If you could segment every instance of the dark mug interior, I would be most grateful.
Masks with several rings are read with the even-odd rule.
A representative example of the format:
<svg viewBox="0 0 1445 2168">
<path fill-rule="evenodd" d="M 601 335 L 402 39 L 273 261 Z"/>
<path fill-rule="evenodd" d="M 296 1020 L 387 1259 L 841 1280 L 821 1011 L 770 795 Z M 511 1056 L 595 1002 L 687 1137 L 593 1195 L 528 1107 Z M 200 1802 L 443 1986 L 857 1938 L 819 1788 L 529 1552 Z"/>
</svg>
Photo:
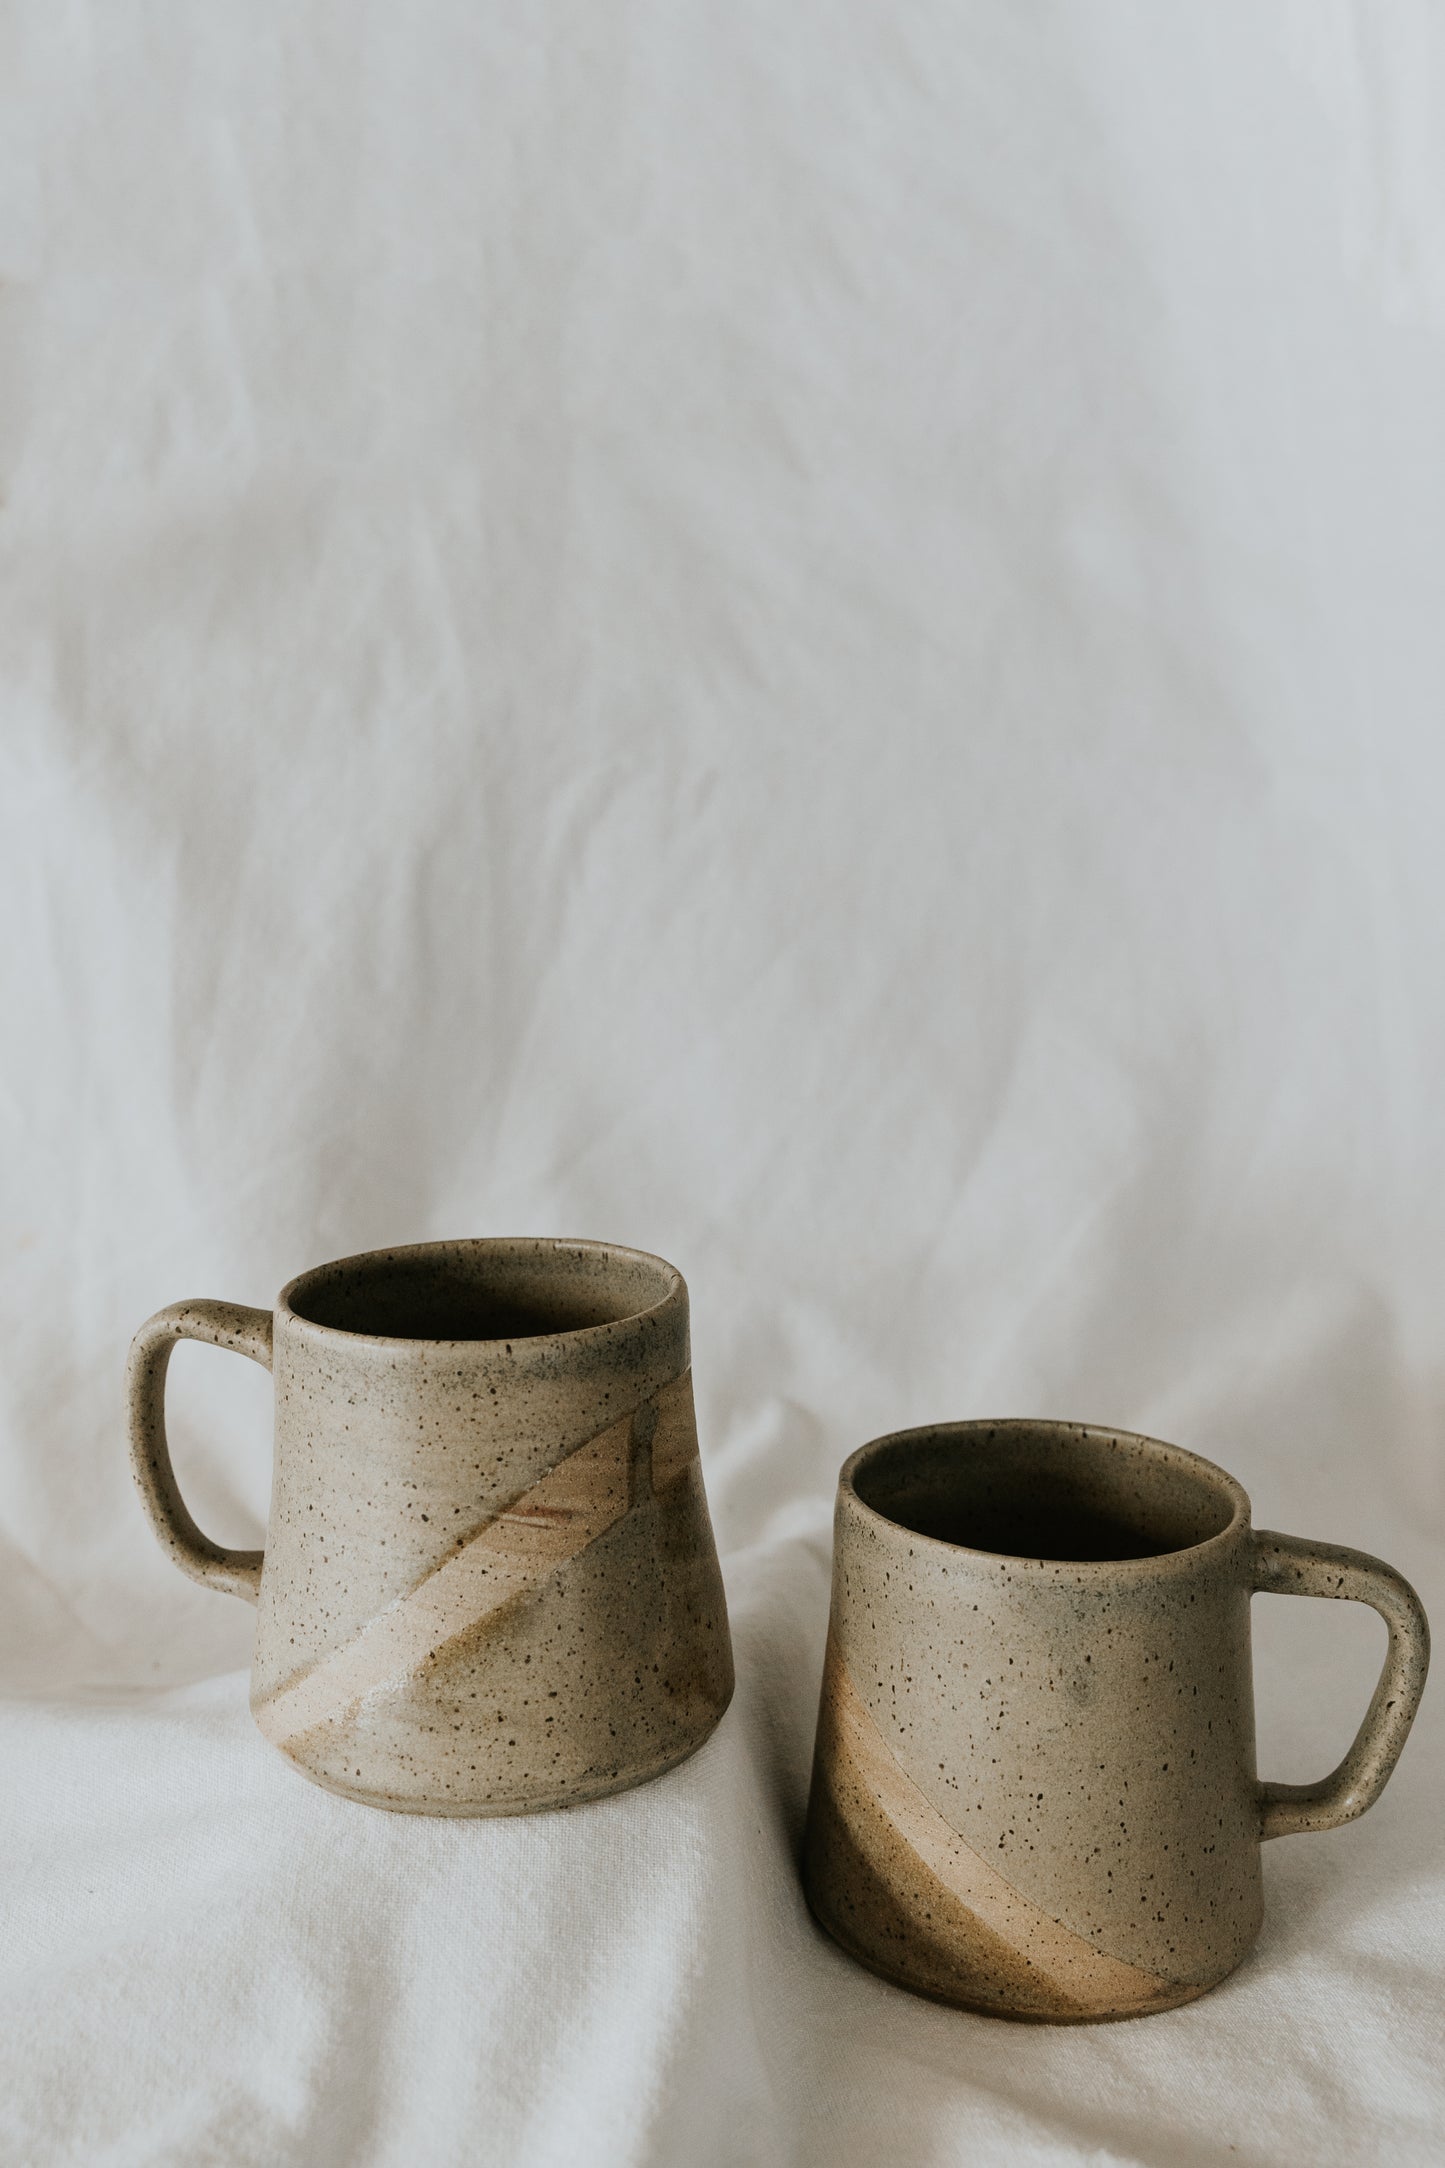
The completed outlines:
<svg viewBox="0 0 1445 2168">
<path fill-rule="evenodd" d="M 1223 1532 L 1248 1504 L 1235 1482 L 1209 1462 L 1158 1441 L 1083 1425 L 1024 1421 L 933 1426 L 880 1439 L 856 1456 L 845 1474 L 861 1502 L 887 1521 L 931 1540 L 984 1553 L 1032 1560 L 1089 1563 L 1149 1558 L 1189 1549 Z"/>
<path fill-rule="evenodd" d="M 682 1288 L 681 1277 L 660 1259 L 607 1244 L 500 1238 L 429 1243 L 358 1255 L 315 1268 L 292 1283 L 281 1298 L 296 1316 L 325 1328 L 376 1338 L 452 1341 L 508 1341 L 575 1332 L 619 1323 L 658 1308 Z"/>
</svg>

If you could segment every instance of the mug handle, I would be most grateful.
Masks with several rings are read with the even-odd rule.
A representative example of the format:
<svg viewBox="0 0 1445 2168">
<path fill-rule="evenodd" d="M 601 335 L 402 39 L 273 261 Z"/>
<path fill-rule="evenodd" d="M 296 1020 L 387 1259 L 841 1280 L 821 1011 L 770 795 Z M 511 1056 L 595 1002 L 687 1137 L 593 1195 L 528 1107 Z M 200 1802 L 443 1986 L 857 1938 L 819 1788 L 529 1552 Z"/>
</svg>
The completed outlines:
<svg viewBox="0 0 1445 2168">
<path fill-rule="evenodd" d="M 272 1314 L 267 1311 L 219 1301 L 195 1300 L 174 1304 L 152 1316 L 133 1337 L 127 1364 L 130 1451 L 133 1474 L 152 1529 L 176 1565 L 194 1581 L 257 1602 L 264 1554 L 261 1550 L 231 1550 L 218 1545 L 202 1533 L 182 1500 L 172 1468 L 165 1424 L 164 1399 L 167 1368 L 177 1340 L 188 1338 L 240 1352 L 269 1370 L 272 1362 Z"/>
<path fill-rule="evenodd" d="M 1329 1829 L 1360 1816 L 1377 1800 L 1394 1768 L 1417 1711 L 1429 1668 L 1429 1628 L 1418 1594 L 1398 1571 L 1377 1558 L 1343 1547 L 1259 1529 L 1254 1535 L 1253 1587 L 1255 1591 L 1361 1601 L 1373 1606 L 1386 1622 L 1389 1638 L 1382 1674 L 1354 1742 L 1335 1770 L 1314 1784 L 1260 1783 L 1261 1839 Z"/>
</svg>

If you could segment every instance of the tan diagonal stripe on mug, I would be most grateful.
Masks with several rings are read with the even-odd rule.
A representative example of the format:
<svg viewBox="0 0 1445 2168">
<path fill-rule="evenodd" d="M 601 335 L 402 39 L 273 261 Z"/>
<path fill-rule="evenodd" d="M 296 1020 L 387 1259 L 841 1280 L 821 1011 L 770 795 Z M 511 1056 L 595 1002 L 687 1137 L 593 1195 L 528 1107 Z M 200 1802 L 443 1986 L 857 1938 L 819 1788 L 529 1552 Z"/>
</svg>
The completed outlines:
<svg viewBox="0 0 1445 2168">
<path fill-rule="evenodd" d="M 824 1691 L 847 1758 L 892 1826 L 951 1894 L 1061 1995 L 1090 2008 L 1107 2007 L 1121 2013 L 1132 2006 L 1154 2005 L 1168 1985 L 1159 1976 L 1100 1951 L 1028 1898 L 959 1835 L 898 1762 L 835 1652 L 829 1650 Z"/>
<path fill-rule="evenodd" d="M 347 1709 L 378 1688 L 403 1684 L 451 1642 L 515 1598 L 525 1595 L 619 1520 L 629 1509 L 630 1432 L 636 1411 L 630 1411 L 567 1456 L 406 1595 L 396 1599 L 351 1640 L 255 1708 L 261 1730 L 278 1746 Z"/>
</svg>

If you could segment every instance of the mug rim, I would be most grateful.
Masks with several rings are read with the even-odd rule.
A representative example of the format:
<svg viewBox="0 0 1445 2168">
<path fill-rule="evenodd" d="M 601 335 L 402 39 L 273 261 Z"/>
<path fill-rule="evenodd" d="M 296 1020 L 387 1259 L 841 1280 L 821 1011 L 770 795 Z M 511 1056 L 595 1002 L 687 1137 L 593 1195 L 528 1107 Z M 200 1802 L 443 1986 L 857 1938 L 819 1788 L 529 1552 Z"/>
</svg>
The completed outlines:
<svg viewBox="0 0 1445 2168">
<path fill-rule="evenodd" d="M 303 1333 L 340 1348 L 369 1346 L 400 1350 L 499 1348 L 515 1344 L 519 1350 L 529 1351 L 586 1343 L 660 1316 L 687 1298 L 686 1282 L 677 1267 L 655 1253 L 596 1238 L 541 1236 L 462 1236 L 387 1246 L 323 1261 L 302 1271 L 285 1284 L 276 1298 L 275 1311 Z M 438 1336 L 382 1334 L 322 1323 L 295 1309 L 295 1299 L 310 1282 L 345 1268 L 374 1266 L 392 1261 L 420 1263 L 428 1257 L 440 1258 L 459 1250 L 522 1253 L 582 1253 L 609 1261 L 631 1261 L 655 1268 L 667 1284 L 658 1300 L 623 1316 L 595 1324 L 519 1336 Z"/>
<path fill-rule="evenodd" d="M 1241 1483 L 1223 1468 L 1203 1456 L 1150 1435 L 1114 1426 L 1044 1416 L 960 1419 L 912 1426 L 875 1437 L 853 1451 L 839 1470 L 838 1498 L 884 1531 L 937 1553 L 1012 1570 L 1023 1569 L 1056 1577 L 1063 1572 L 1097 1579 L 1122 1575 L 1157 1576 L 1162 1570 L 1187 1570 L 1239 1539 L 1251 1527 L 1251 1502 Z M 872 1460 L 913 1441 L 974 1434 L 1041 1430 L 1093 1440 L 1125 1441 L 1146 1449 L 1149 1460 L 1205 1479 L 1233 1507 L 1229 1521 L 1221 1528 L 1197 1542 L 1132 1558 L 1093 1560 L 1046 1559 L 1023 1553 L 990 1551 L 922 1533 L 870 1505 L 856 1489 L 855 1478 Z"/>
</svg>

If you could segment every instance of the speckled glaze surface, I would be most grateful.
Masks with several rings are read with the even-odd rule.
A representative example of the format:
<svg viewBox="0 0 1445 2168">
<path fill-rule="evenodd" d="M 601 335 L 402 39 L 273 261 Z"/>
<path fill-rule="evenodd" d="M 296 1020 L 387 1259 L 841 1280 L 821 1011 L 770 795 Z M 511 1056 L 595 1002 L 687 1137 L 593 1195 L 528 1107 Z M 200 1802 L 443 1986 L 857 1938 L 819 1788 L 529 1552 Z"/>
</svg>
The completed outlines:
<svg viewBox="0 0 1445 2168">
<path fill-rule="evenodd" d="M 727 1616 L 698 1457 L 691 1384 L 687 1287 L 673 1267 L 644 1253 L 583 1241 L 492 1240 L 434 1243 L 352 1257 L 303 1274 L 283 1291 L 272 1313 L 212 1302 L 181 1303 L 149 1320 L 133 1341 L 129 1376 L 133 1467 L 154 1531 L 186 1573 L 258 1604 L 251 1705 L 260 1729 L 304 1774 L 340 1793 L 385 1808 L 440 1814 L 504 1814 L 565 1805 L 629 1788 L 692 1754 L 718 1723 L 734 1687 Z M 197 1530 L 174 1485 L 164 1431 L 164 1373 L 175 1340 L 189 1336 L 232 1347 L 275 1371 L 275 1477 L 265 1553 L 224 1551 Z"/>
<path fill-rule="evenodd" d="M 954 2005 L 1016 2019 L 1070 2023 L 1145 2014 L 1189 2001 L 1228 1976 L 1250 1948 L 1261 1921 L 1260 1840 L 1335 1825 L 1363 1812 L 1383 1788 L 1415 1715 L 1428 1664 L 1428 1630 L 1417 1596 L 1391 1567 L 1352 1551 L 1251 1529 L 1248 1496 L 1222 1469 L 1160 1441 L 1081 1425 L 1021 1421 L 943 1425 L 874 1441 L 844 1464 L 837 1500 L 832 1608 L 804 1855 L 804 1883 L 814 1916 L 849 1953 L 894 1982 Z M 1338 1769 L 1316 1785 L 1262 1784 L 1256 1779 L 1249 1599 L 1257 1589 L 1359 1599 L 1378 1608 L 1390 1628 L 1385 1670 L 1356 1742 Z"/>
</svg>

